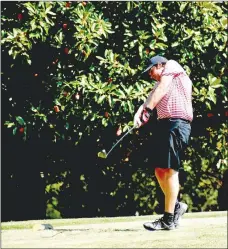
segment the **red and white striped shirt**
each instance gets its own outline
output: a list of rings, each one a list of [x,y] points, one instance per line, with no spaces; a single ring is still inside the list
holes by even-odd
[[[173,60],[169,60],[166,64],[161,76],[168,76],[172,75],[173,79],[166,94],[160,101],[156,106],[158,117],[158,119],[171,118],[180,118],[192,121],[193,117],[192,98],[192,82],[180,64]],[[160,82],[157,82],[155,86],[152,91],[155,91]]]

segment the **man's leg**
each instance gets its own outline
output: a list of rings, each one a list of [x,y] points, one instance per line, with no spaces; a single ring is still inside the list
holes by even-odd
[[[165,211],[164,216],[160,219],[154,222],[148,222],[144,224],[144,227],[149,230],[156,230],[163,229],[173,229],[171,223],[174,222],[174,226],[177,227],[179,226],[179,221],[182,215],[186,212],[188,206],[184,203],[178,202],[177,198],[179,191],[179,174],[175,170],[169,169],[159,168],[155,168],[155,175],[163,192],[165,196]],[[166,222],[168,225],[168,227],[164,227],[167,225],[163,223]]]
[[[158,182],[164,194],[165,194],[165,186],[166,188],[164,179],[165,177],[165,169],[161,168],[155,168],[155,175]]]
[[[174,213],[175,206],[179,191],[179,173],[176,171],[172,169],[165,169],[164,178],[160,178],[162,179],[161,183],[164,187],[165,185],[165,212],[170,213]]]
[[[178,178],[178,172],[175,171],[171,169],[167,169],[157,168],[155,170],[155,174],[161,188],[165,196],[165,209],[164,216],[160,219],[157,220],[153,222],[148,222],[144,224],[144,228],[145,228],[149,230],[157,230],[166,229],[170,230],[175,228],[174,221],[174,210],[177,197],[179,188],[176,194],[176,188],[172,189],[176,185],[175,181],[177,180],[177,183],[179,183]]]
[[[166,170],[168,169],[160,168],[155,168],[155,175],[158,182],[162,190],[162,191],[164,194],[165,196],[166,188],[166,179],[165,181],[166,175]],[[177,198],[175,205],[178,206],[178,200]],[[179,193],[179,190],[178,191]]]
[[[165,196],[165,209],[164,216],[160,219],[157,220],[153,222],[148,222],[144,224],[144,227],[149,230],[155,230],[166,229],[170,230],[175,228],[174,219],[175,212],[174,212],[178,194],[179,190],[179,185],[178,172],[172,169],[155,168],[155,174],[161,188]]]
[[[157,173],[155,173],[159,183],[165,195],[165,211],[166,215],[170,213],[173,214],[173,206],[174,208],[174,224],[176,228],[179,227],[179,223],[181,218],[187,210],[188,207],[186,203],[178,202],[177,198],[179,191],[179,174],[175,170],[169,169],[165,169],[165,170],[157,168]]]
[[[157,168],[155,170],[155,174],[159,183],[159,184],[163,191],[165,196],[165,204],[164,221],[170,224],[173,222],[174,218],[174,212],[178,194],[179,190],[179,183],[178,172],[172,169],[166,168],[167,169]]]

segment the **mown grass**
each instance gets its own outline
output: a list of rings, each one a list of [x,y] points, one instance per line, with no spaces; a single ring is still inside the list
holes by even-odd
[[[145,216],[140,216],[118,217],[103,217],[87,218],[65,219],[53,219],[39,220],[17,221],[2,222],[1,225],[1,229],[4,230],[13,230],[26,229],[30,229],[36,224],[51,224],[54,226],[62,226],[88,224],[110,223],[115,222],[122,222],[145,221],[155,218],[159,217],[160,215],[149,215]],[[205,212],[187,213],[185,214],[185,218],[194,218],[215,217],[220,217],[226,215],[227,215],[227,211],[221,211],[219,212]]]

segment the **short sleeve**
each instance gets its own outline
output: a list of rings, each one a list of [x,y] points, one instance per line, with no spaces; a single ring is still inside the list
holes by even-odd
[[[161,76],[174,76],[176,75],[184,72],[184,70],[180,65],[180,64],[173,60],[169,60],[166,64]]]

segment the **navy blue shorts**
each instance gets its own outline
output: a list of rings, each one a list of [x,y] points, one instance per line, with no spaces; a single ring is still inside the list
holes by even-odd
[[[183,157],[184,152],[189,142],[190,135],[191,131],[191,126],[190,122],[182,119],[170,118],[168,119],[164,119],[158,120],[157,126],[152,135],[151,140],[152,144],[149,157],[149,164],[153,166],[153,168],[159,167],[162,168],[171,168],[177,171],[182,167],[181,161]]]

